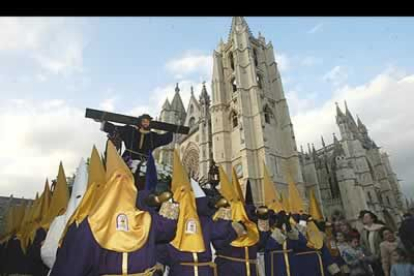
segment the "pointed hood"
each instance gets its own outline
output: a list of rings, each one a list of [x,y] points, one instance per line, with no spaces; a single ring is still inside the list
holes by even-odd
[[[286,213],[290,213],[291,212],[290,208],[289,197],[287,196],[282,192],[280,194],[280,200],[282,207],[282,211],[283,209]]]
[[[246,247],[251,246],[259,242],[259,234],[258,229],[255,223],[250,220],[246,212],[245,205],[245,201],[243,197],[242,190],[236,173],[234,167],[233,170],[232,185],[235,189],[239,199],[241,200],[231,202],[232,220],[235,221],[242,221],[246,227],[247,231],[247,235],[239,237],[231,243],[232,246],[239,247]]]
[[[293,180],[292,176],[289,173],[288,178],[288,183],[289,199],[290,211],[294,214],[300,214],[304,212],[304,204],[296,185]]]
[[[75,180],[73,185],[72,192],[67,208],[65,215],[66,218],[65,221],[69,220],[73,213],[76,209],[81,201],[87,188],[88,184],[88,170],[87,165],[84,159],[82,158],[77,169]]]
[[[323,247],[324,242],[324,238],[323,234],[319,229],[316,224],[315,221],[311,220],[313,221],[308,222],[306,229],[306,231],[307,247],[319,250]]]
[[[227,175],[224,170],[222,166],[219,166],[220,187],[220,193],[225,197],[228,202],[241,201],[241,200],[238,194],[230,182]]]
[[[43,220],[45,219],[49,210],[52,196],[49,185],[48,180],[49,179],[46,179],[43,192],[40,198],[40,202],[34,214],[34,220],[38,222],[40,226],[41,225]]]
[[[322,221],[324,220],[322,212],[320,208],[320,206],[316,198],[314,191],[314,189],[312,189],[310,190],[309,207],[309,215],[311,215],[315,221]]]
[[[69,199],[69,192],[67,183],[66,178],[63,167],[62,161],[59,166],[59,170],[57,179],[57,183],[53,192],[50,205],[47,216],[47,219],[43,220],[41,226],[46,229],[48,229],[54,218],[65,213]]]
[[[72,215],[66,224],[66,226],[60,239],[59,243],[60,245],[68,229],[71,224],[76,223],[76,226],[79,226],[82,221],[88,216],[96,201],[100,198],[105,182],[105,170],[98,152],[95,146],[93,147],[88,168],[88,187],[78,207]]]
[[[238,180],[238,177],[236,172],[233,166],[232,173],[232,184],[235,190],[238,197],[242,202],[244,205],[245,203],[245,198],[242,189]]]
[[[179,206],[180,210],[178,220],[176,235],[174,239],[170,244],[180,251],[189,252],[204,252],[206,249],[204,242],[200,220],[197,212],[195,196],[188,178],[188,175],[183,166],[180,160],[177,150],[175,148],[174,152],[173,167],[172,190],[174,194],[174,200],[180,204]]]
[[[90,212],[88,220],[92,233],[95,239],[102,248],[118,252],[132,252],[141,248],[146,244],[148,237],[151,224],[151,217],[149,213],[140,210],[136,208],[136,201],[138,194],[134,181],[134,177],[129,169],[118,153],[111,141],[109,140],[107,150],[106,178],[107,183],[102,194]]]
[[[280,197],[278,192],[277,192],[276,188],[271,179],[266,166],[264,162],[263,164],[264,172],[264,201],[266,206],[270,209],[277,213],[278,212],[284,209],[280,201]]]

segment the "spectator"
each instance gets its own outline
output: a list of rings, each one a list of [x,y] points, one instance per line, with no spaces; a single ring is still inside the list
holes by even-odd
[[[342,252],[346,246],[348,246],[347,242],[346,241],[345,236],[342,232],[338,232],[336,235],[336,244],[341,255],[342,255]]]
[[[391,276],[414,276],[414,265],[409,262],[409,258],[407,252],[399,248],[397,248],[393,253],[394,256],[395,254],[396,263],[393,264],[391,268]]]
[[[407,218],[403,220],[399,229],[398,234],[400,238],[402,244],[408,254],[409,258],[412,263],[414,260],[414,217],[412,216],[407,216]]]
[[[373,260],[373,257],[369,255],[369,253],[364,250],[359,244],[359,239],[350,237],[347,244],[343,249],[342,256],[344,260],[347,264],[350,270],[350,276],[374,276],[373,271],[370,264]]]
[[[376,215],[370,211],[365,211],[361,213],[362,217],[360,217],[364,226],[361,232],[361,244],[369,253],[369,254],[373,256],[373,261],[371,264],[374,271],[375,276],[383,276],[384,274],[382,270],[382,266],[380,258],[380,244],[382,241],[380,234],[380,230],[385,226],[378,223],[378,219]]]
[[[396,250],[398,243],[398,242],[390,228],[386,227],[385,227],[383,228],[382,228],[380,233],[383,241],[380,245],[380,251],[382,266],[384,273],[385,276],[390,276],[390,273],[391,267],[396,261],[395,257],[396,255],[392,253]]]
[[[341,220],[339,226],[339,230],[346,236],[354,237],[360,239],[360,235],[358,231],[354,228],[351,225],[348,221],[344,220]]]

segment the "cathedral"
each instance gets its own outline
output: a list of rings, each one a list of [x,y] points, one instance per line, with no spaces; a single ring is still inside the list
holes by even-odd
[[[272,44],[259,33],[258,37],[254,37],[243,17],[234,17],[227,42],[221,41],[213,53],[213,61],[211,89],[207,89],[205,82],[200,94],[197,98],[192,88],[190,100],[185,107],[182,101],[178,84],[175,89],[175,94],[171,102],[167,98],[158,117],[161,121],[188,126],[190,130],[189,135],[176,135],[174,143],[158,149],[155,154],[159,163],[168,165],[172,164],[173,150],[177,148],[188,173],[195,179],[206,179],[212,161],[222,166],[230,176],[233,168],[244,187],[248,179],[251,183],[253,196],[256,204],[262,204],[264,198],[263,180],[264,166],[266,166],[281,196],[287,196],[288,181],[294,181],[306,203],[310,190],[314,189],[326,217],[339,214],[352,221],[356,220],[360,210],[369,209],[378,214],[381,219],[392,225],[397,223],[403,206],[399,182],[392,168],[387,154],[380,149],[368,134],[367,128],[358,117],[356,122],[345,103],[344,111],[337,105],[336,122],[340,131],[340,137],[333,136],[333,144],[326,145],[322,137],[322,148],[317,150],[308,144],[308,151],[298,150],[288,106]]]

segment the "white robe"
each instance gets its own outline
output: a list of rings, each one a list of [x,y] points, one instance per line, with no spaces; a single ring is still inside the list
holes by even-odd
[[[45,239],[44,243],[41,248],[41,257],[44,263],[50,268],[52,268],[54,264],[56,259],[56,255],[59,241],[65,228],[66,224],[74,212],[81,201],[86,190],[88,181],[88,170],[87,166],[85,162],[82,158],[76,173],[75,180],[73,186],[72,193],[70,198],[68,204],[65,214],[56,217],[51,224]]]

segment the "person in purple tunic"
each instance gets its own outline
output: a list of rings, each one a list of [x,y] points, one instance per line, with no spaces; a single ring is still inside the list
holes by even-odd
[[[195,201],[196,205],[196,211],[198,216],[200,228],[193,227],[193,230],[200,232],[201,240],[203,247],[201,250],[194,249],[176,246],[172,243],[159,246],[158,250],[159,262],[169,267],[169,276],[218,276],[216,265],[212,260],[212,255],[210,243],[220,241],[227,244],[236,239],[239,235],[243,235],[244,231],[243,225],[238,222],[234,223],[230,220],[220,219],[213,221],[212,217],[215,211],[208,204],[208,200],[204,193],[198,185],[198,184],[192,181],[193,190],[195,190],[196,197]],[[190,232],[192,229],[184,229],[184,231]],[[190,252],[192,251],[199,251],[197,252]]]
[[[136,207],[137,191],[132,173],[117,152],[110,141],[108,147],[106,179],[108,184],[89,214],[78,227],[74,223],[69,227],[58,251],[56,261],[51,271],[51,276],[88,276],[111,275],[131,275],[153,276],[156,270],[156,243],[167,242],[173,239],[175,234],[178,214],[178,204],[168,201],[163,203],[158,213],[143,211]]]
[[[306,237],[307,241],[306,248],[296,253],[296,257],[301,264],[298,270],[298,276],[319,276],[338,275],[342,275],[339,267],[332,256],[324,242],[324,236],[315,223],[310,215],[306,214],[301,214],[299,217],[300,232]],[[299,218],[296,214],[295,219]]]
[[[265,235],[267,236],[262,244],[264,250],[265,268],[265,276],[297,276],[297,270],[300,265],[294,253],[300,251],[306,248],[306,240],[305,238],[292,223],[291,217],[283,210],[279,212],[272,214],[269,219],[269,231],[267,231]]]
[[[221,186],[220,190],[230,203],[228,212],[231,220],[236,221],[242,221],[247,229],[247,235],[232,241],[217,240],[212,242],[216,252],[215,262],[217,265],[219,275],[258,276],[258,271],[257,254],[260,242],[260,238],[265,236],[263,234],[267,229],[262,227],[258,227],[255,222],[259,219],[255,216],[255,210],[252,199],[250,183],[247,181],[246,194],[245,200],[242,194],[237,193],[242,190],[234,170],[232,179],[233,185],[231,185],[223,169],[220,167],[220,171]],[[260,219],[266,220],[268,218],[260,215]],[[225,214],[217,213],[218,217],[225,216]],[[267,222],[261,222],[262,225]]]

